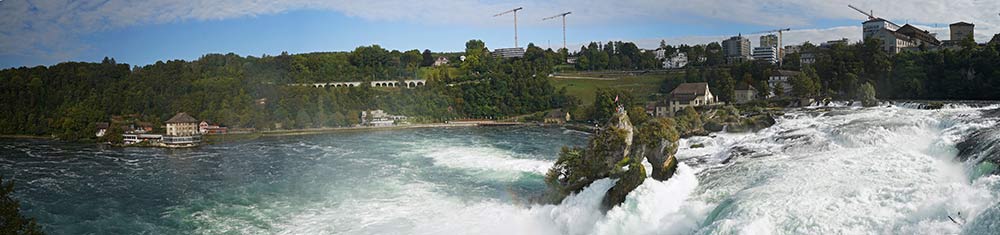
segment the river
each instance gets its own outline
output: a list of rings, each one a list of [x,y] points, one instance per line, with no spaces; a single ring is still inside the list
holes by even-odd
[[[113,148],[44,140],[0,139],[0,174],[17,184],[15,196],[20,199],[26,214],[37,218],[47,232],[54,234],[997,234],[1000,228],[1000,176],[987,173],[997,168],[988,162],[1000,157],[997,106],[974,108],[956,104],[940,110],[923,110],[904,105],[872,108],[848,107],[815,107],[787,112],[773,127],[755,133],[714,135],[682,139],[678,156],[682,163],[673,179],[663,182],[648,179],[627,197],[626,202],[603,215],[598,208],[603,194],[614,182],[608,179],[599,180],[577,195],[572,195],[556,206],[531,203],[547,189],[542,178],[563,145],[584,145],[588,134],[558,128],[518,127],[412,129],[264,138],[210,145],[192,149]]]

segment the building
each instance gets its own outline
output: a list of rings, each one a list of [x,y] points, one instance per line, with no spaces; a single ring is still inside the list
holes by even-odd
[[[753,58],[754,60],[766,62],[772,64],[776,64],[778,61],[778,56],[777,47],[756,47],[753,51]]]
[[[908,24],[901,27],[898,25],[887,20],[879,18],[876,18],[863,22],[863,35],[866,41],[870,39],[879,39],[883,44],[883,49],[888,52],[895,54],[905,50],[919,48],[933,49],[942,45],[941,41],[937,40],[935,35],[925,30],[920,29],[912,25]]]
[[[770,35],[764,35],[760,37],[759,47],[775,47],[775,48],[779,47],[778,42],[778,36],[773,34],[768,34]]]
[[[800,65],[808,65],[812,64],[816,62],[816,53],[814,52],[801,52],[800,55]]]
[[[916,48],[922,46],[926,48],[932,48],[940,46],[941,42],[933,34],[928,31],[920,29],[910,24],[906,24],[895,32],[908,36],[915,45]]]
[[[207,120],[205,120],[199,123],[199,133],[203,135],[212,134],[227,134],[228,132],[228,128],[217,124],[213,124]]]
[[[717,98],[711,93],[707,83],[682,83],[669,93],[668,110],[671,115],[687,107],[696,107],[708,105],[713,105],[717,102]]]
[[[901,27],[894,23],[884,19],[880,18],[876,18],[863,22],[863,38],[867,39],[873,37],[883,29],[891,31],[896,31]]]
[[[788,45],[790,46],[785,46],[783,50],[781,52],[782,55],[781,56],[783,57],[788,54],[799,53],[801,50],[801,45]]]
[[[391,115],[387,113],[382,110],[374,110],[370,111],[361,111],[361,125],[366,126],[391,126],[395,125],[400,122],[404,122],[407,118],[406,116],[396,115]]]
[[[665,60],[666,58],[666,49],[662,48],[659,48],[654,51],[654,57],[659,60]]]
[[[434,61],[433,66],[436,67],[444,66],[448,64],[449,63],[449,59],[447,57],[441,56]]]
[[[549,111],[544,118],[544,123],[555,124],[564,124],[569,121],[571,120],[571,115],[567,112],[562,111],[561,109],[554,109],[556,110]]]
[[[201,136],[198,129],[198,120],[184,112],[182,112],[177,114],[165,122],[166,124],[166,135],[162,136],[162,143],[170,147],[178,147],[197,146],[201,141]]]
[[[750,59],[751,50],[750,43],[748,39],[740,35],[729,38],[723,41],[722,45],[723,51],[723,55],[725,56],[727,63],[734,63],[746,61]]]
[[[831,48],[835,45],[843,45],[845,46],[849,44],[849,39],[847,38],[843,38],[839,40],[833,40],[822,43],[821,43],[819,47],[822,48],[827,48],[827,49]]]
[[[970,37],[974,37],[974,31],[975,25],[970,23],[964,22],[957,22],[949,25],[950,31],[950,41],[960,41]]]
[[[125,133],[136,134],[141,134],[148,133],[153,131],[153,124],[148,122],[144,122],[138,121],[133,124],[131,124],[127,127],[130,127],[124,131]]]
[[[896,33],[900,26],[890,21],[880,18],[876,18],[863,22],[863,37],[865,41],[875,38],[880,39],[883,44],[883,50],[892,53],[899,53],[903,48],[912,46],[909,38],[904,35]]]
[[[735,94],[734,101],[737,103],[744,103],[755,100],[757,99],[758,91],[752,86],[746,83],[740,83],[735,90]]]
[[[504,58],[520,58],[524,56],[525,50],[524,48],[517,47],[515,48],[502,48],[494,50],[493,55],[496,56]]]
[[[793,77],[797,76],[800,73],[796,71],[782,70],[778,70],[769,77],[768,81],[768,85],[771,91],[767,96],[770,97],[776,97],[780,87],[783,96],[788,96],[792,91],[792,87],[789,81]]]
[[[882,46],[885,51],[895,54],[900,52],[908,48],[916,47],[917,46],[916,42],[909,37],[895,31],[891,31],[886,29],[883,29],[878,32],[871,38],[875,38],[880,39],[883,44]]]
[[[679,52],[673,56],[663,61],[663,68],[668,69],[677,69],[685,67],[688,63],[688,58],[686,54],[687,53]]]

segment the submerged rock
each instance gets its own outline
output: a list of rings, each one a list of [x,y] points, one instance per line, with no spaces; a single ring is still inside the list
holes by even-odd
[[[955,147],[959,150],[957,157],[961,161],[975,161],[974,164],[978,165],[977,171],[983,171],[978,173],[979,175],[988,174],[1000,174],[1000,170],[994,166],[1000,165],[1000,126],[995,127],[979,130],[971,134],[961,141],[957,143]]]

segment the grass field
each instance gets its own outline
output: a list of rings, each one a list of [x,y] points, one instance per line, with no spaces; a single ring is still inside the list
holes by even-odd
[[[657,93],[661,84],[666,78],[671,77],[683,76],[683,73],[672,73],[668,74],[623,75],[603,75],[597,76],[590,74],[560,74],[551,78],[553,85],[558,89],[565,87],[569,95],[572,95],[580,98],[584,106],[592,104],[595,98],[595,91],[599,88],[615,88],[629,92],[635,98],[641,101],[650,101],[654,94]]]

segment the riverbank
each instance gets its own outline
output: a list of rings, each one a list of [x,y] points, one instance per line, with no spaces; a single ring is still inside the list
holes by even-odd
[[[208,135],[204,136],[207,144],[230,141],[247,140],[263,137],[274,137],[293,136],[314,135],[331,133],[352,132],[387,131],[409,129],[434,128],[465,127],[469,127],[482,126],[481,123],[431,123],[429,124],[415,124],[388,126],[368,126],[346,127],[318,128],[286,130],[276,130],[247,133],[241,133],[217,135]],[[506,125],[527,125],[527,123],[503,123]]]
[[[0,135],[0,138],[15,139],[55,139],[55,137],[49,136],[45,136],[25,135]]]

